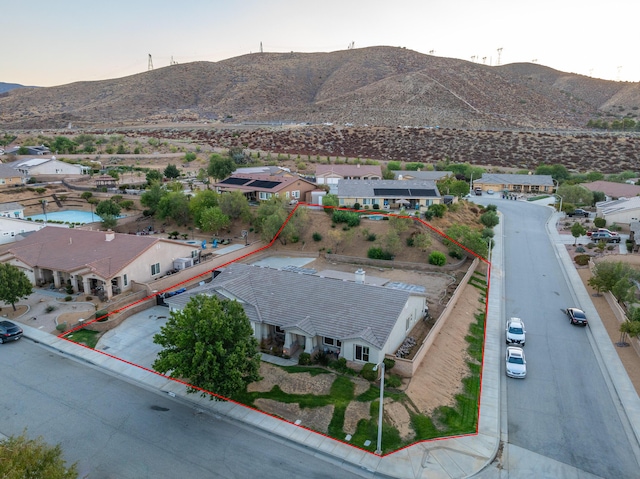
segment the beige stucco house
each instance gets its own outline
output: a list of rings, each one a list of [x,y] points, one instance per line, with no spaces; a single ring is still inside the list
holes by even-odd
[[[47,226],[32,233],[0,254],[0,262],[12,264],[22,270],[35,286],[52,283],[56,289],[64,288],[70,282],[74,291],[104,295],[109,300],[113,295],[130,290],[132,282],[144,283],[151,282],[176,269],[176,261],[184,260],[180,264],[193,264],[199,260],[200,249],[191,244],[148,236],[131,235],[119,233]]]
[[[473,187],[482,189],[484,191],[492,190],[498,194],[505,192],[515,193],[552,194],[556,191],[554,181],[551,175],[508,174],[484,173],[482,177],[473,181]]]
[[[423,212],[427,210],[430,205],[442,203],[442,199],[434,181],[424,180],[340,180],[337,186],[337,194],[340,207],[353,207],[357,204],[363,209],[378,209],[383,210],[400,209]]]
[[[310,193],[316,188],[315,184],[299,176],[274,176],[259,174],[235,174],[222,181],[212,184],[218,193],[234,191],[240,191],[246,196],[248,200],[253,202],[266,201],[275,196],[289,200],[294,200],[307,201],[310,197]]]

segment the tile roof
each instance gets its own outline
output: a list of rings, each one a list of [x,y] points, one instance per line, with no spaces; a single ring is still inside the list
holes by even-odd
[[[640,209],[640,197],[634,196],[635,197],[600,202],[596,204],[597,210],[601,212],[605,216],[622,212],[627,211],[631,211],[635,210]]]
[[[404,291],[334,279],[236,263],[227,266],[212,282],[164,300],[172,307],[180,308],[187,304],[191,296],[198,294],[220,294],[244,303],[245,310],[251,320],[288,329],[296,328],[308,334],[342,339],[361,339],[378,348],[383,348],[404,307],[412,293]]]
[[[323,176],[333,174],[345,177],[362,176],[377,176],[382,178],[382,173],[380,165],[349,165],[345,164],[341,165],[333,165],[335,164],[325,165],[316,165],[316,176]]]
[[[440,196],[434,181],[426,180],[338,180],[337,193],[338,197],[357,198],[394,198],[398,199],[403,198],[439,198]],[[394,193],[390,190],[398,190],[398,193]]]
[[[580,184],[584,187],[591,191],[599,191],[612,198],[632,197],[640,195],[640,185],[632,185],[625,183],[619,183],[599,180],[594,182]]]
[[[0,211],[16,210],[20,210],[24,209],[24,206],[17,202],[8,202],[4,203],[0,203]]]
[[[162,239],[152,237],[113,233],[113,240],[107,241],[107,234],[103,231],[94,231],[48,226],[38,231],[33,233],[11,247],[8,252],[29,266],[60,271],[71,272],[86,268],[103,278],[108,279],[118,275],[118,272],[140,255]]]
[[[255,191],[270,192],[278,192],[288,187],[298,181],[303,181],[310,185],[316,186],[315,184],[299,176],[290,177],[282,176],[275,176],[260,174],[235,174],[222,181],[213,184],[213,186],[222,188],[224,190]],[[236,184],[242,179],[251,180],[241,184]]]
[[[19,177],[23,178],[27,177],[24,174],[17,170],[7,164],[0,164],[0,178],[12,178]]]
[[[399,170],[394,172],[394,176],[396,180],[428,180],[437,181],[446,177],[453,175],[453,172],[449,171],[417,171]]]
[[[484,173],[480,179],[474,180],[474,184],[495,184],[518,185],[550,186],[553,187],[554,185],[553,179],[551,175],[539,175],[517,174],[506,174]]]

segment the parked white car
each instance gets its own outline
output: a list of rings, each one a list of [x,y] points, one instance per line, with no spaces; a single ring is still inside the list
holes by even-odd
[[[508,346],[506,352],[506,376],[513,378],[526,378],[526,362],[524,350],[522,348],[514,346]]]
[[[525,344],[525,336],[526,332],[524,323],[521,318],[513,317],[508,319],[506,323],[505,334],[506,344],[511,344],[521,346],[523,347]]]

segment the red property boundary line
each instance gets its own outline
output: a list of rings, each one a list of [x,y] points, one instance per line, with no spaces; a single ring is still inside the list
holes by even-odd
[[[380,457],[386,457],[418,444],[458,438],[474,436],[478,434],[484,365],[484,347],[487,332],[486,323],[490,287],[491,265],[489,261],[432,226],[420,218],[413,216],[380,212],[376,210],[356,210],[349,208],[330,206],[299,202],[294,207],[287,217],[278,231],[268,244],[252,252],[248,253],[160,291],[122,307],[107,314],[62,333],[56,337],[132,366],[200,392],[202,397],[206,396],[237,405],[314,433],[367,453]],[[406,218],[420,223],[435,233],[440,235],[458,246],[487,265],[487,286],[485,300],[485,318],[482,351],[482,361],[480,371],[480,385],[479,390],[476,429],[474,433],[455,435],[417,441],[390,453],[377,455],[373,452],[358,446],[301,425],[222,396],[214,392],[192,385],[185,381],[165,375],[151,369],[107,353],[67,339],[66,336],[108,316],[125,310],[158,295],[201,277],[210,275],[214,270],[219,269],[268,249],[272,246],[300,206],[327,209],[331,209],[391,217]]]

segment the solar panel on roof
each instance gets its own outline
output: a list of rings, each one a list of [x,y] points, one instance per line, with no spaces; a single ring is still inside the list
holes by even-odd
[[[413,189],[413,187],[410,191],[412,196],[414,197],[419,196],[423,197],[424,196],[436,196],[435,190],[433,189]]]
[[[255,180],[247,186],[249,186],[257,188],[260,188],[271,189],[281,184],[279,183],[281,182],[262,180]]]
[[[410,196],[410,190],[405,188],[374,188],[374,194],[377,196],[386,196],[403,197]]]
[[[244,185],[252,180],[247,178],[242,178],[230,177],[220,182],[220,184],[237,185],[237,186]]]

